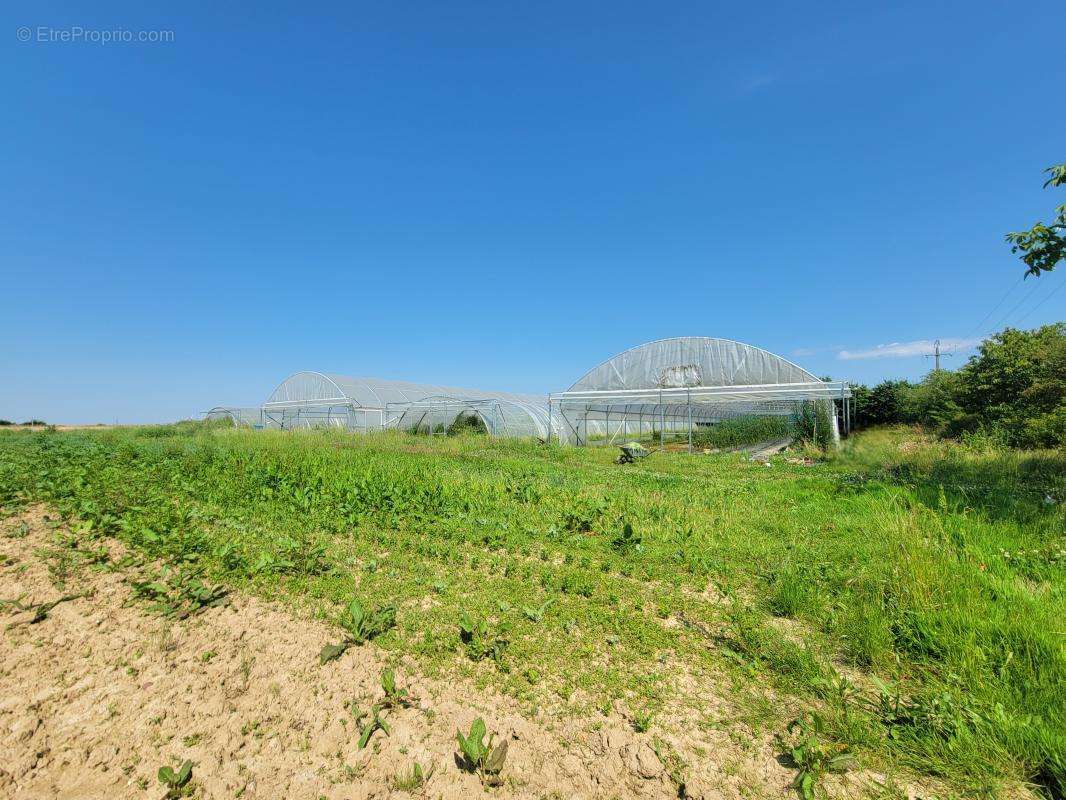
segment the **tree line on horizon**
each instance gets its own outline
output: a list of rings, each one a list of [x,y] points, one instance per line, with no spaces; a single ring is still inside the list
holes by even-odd
[[[984,341],[977,352],[958,370],[934,370],[919,381],[887,380],[871,387],[860,384],[852,386],[858,427],[892,424],[919,424],[944,437],[955,438],[977,433],[987,434],[1005,445],[1026,448],[1049,448],[1066,447],[1066,323],[1057,322],[1029,330],[1007,328]]]

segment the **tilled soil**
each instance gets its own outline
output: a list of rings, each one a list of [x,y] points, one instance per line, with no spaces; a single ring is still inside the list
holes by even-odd
[[[684,775],[666,768],[654,749],[656,738],[636,732],[619,713],[582,719],[528,719],[509,698],[475,691],[462,682],[429,681],[405,660],[396,667],[397,681],[417,699],[411,707],[388,711],[389,737],[377,731],[366,749],[358,749],[359,730],[348,705],[367,710],[382,694],[379,684],[386,654],[371,644],[350,649],[337,661],[321,667],[316,657],[323,645],[337,640],[337,630],[251,597],[231,595],[227,603],[182,621],[165,620],[134,600],[123,572],[84,567],[60,589],[41,550],[52,545],[56,533],[40,506],[0,522],[0,599],[39,603],[86,592],[55,606],[42,621],[8,604],[0,613],[5,628],[0,639],[0,796],[23,798],[90,798],[163,797],[156,770],[189,759],[194,763],[192,795],[207,798],[376,798],[418,796],[445,798],[689,798],[790,797],[793,772],[780,764],[770,740],[738,746],[727,731],[694,731],[669,738],[672,749],[685,757]],[[479,715],[494,732],[511,740],[502,785],[490,788],[457,764],[455,729],[466,730]],[[416,762],[432,772],[422,788],[396,788],[397,777],[409,773]],[[110,541],[113,555],[122,547]]]

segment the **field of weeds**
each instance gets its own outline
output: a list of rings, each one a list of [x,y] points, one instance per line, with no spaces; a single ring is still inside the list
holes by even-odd
[[[211,611],[235,594],[272,602],[333,632],[302,656],[325,675],[368,646],[387,663],[409,663],[428,679],[468,687],[470,709],[497,693],[546,730],[576,725],[587,733],[620,720],[649,747],[679,795],[697,796],[692,787],[735,770],[720,742],[771,748],[798,794],[905,796],[908,785],[924,796],[1063,796],[1066,791],[1066,583],[1066,455],[933,442],[910,429],[875,430],[855,437],[830,459],[803,460],[785,453],[766,466],[735,455],[656,454],[634,465],[615,465],[612,452],[463,436],[453,438],[242,431],[186,425],[96,431],[0,432],[0,506],[9,518],[41,502],[60,516],[65,531],[45,554],[56,597],[79,594],[80,568],[107,563],[135,569],[130,596],[148,613],[176,621]],[[509,757],[467,748],[469,726],[465,720],[450,770],[466,770],[491,791],[506,791]],[[375,704],[365,709],[353,737],[384,738],[390,711]],[[723,778],[717,796],[780,796],[781,786],[739,788]],[[127,551],[119,565],[102,542],[117,542]],[[11,611],[27,609],[26,601],[7,597],[3,598]]]

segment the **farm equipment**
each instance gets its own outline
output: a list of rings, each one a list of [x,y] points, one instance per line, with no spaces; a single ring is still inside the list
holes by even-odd
[[[624,464],[633,463],[639,459],[643,459],[650,455],[650,451],[637,442],[632,441],[619,445],[621,453],[614,462],[618,464]]]

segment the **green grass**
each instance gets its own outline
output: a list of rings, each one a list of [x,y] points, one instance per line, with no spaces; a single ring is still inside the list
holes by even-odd
[[[253,432],[186,425],[98,432],[0,432],[0,502],[8,511],[42,499],[83,522],[83,534],[111,534],[153,556],[199,565],[212,579],[335,620],[355,596],[369,606],[396,605],[396,627],[374,640],[384,648],[414,655],[429,674],[459,674],[511,694],[529,707],[579,714],[620,700],[643,720],[660,719],[662,709],[690,708],[674,683],[682,670],[700,682],[714,681],[748,711],[743,723],[784,729],[789,708],[818,707],[829,735],[874,767],[901,767],[938,777],[962,792],[994,791],[1027,780],[1060,798],[1066,785],[1066,656],[1063,648],[1066,460],[1062,453],[1026,453],[928,442],[904,429],[870,432],[852,439],[840,454],[810,467],[775,459],[772,469],[739,458],[661,452],[635,465],[613,465],[614,449],[580,449],[474,437]],[[485,626],[493,657],[474,661],[459,638],[462,613]],[[768,683],[786,702],[771,704],[762,692]]]

